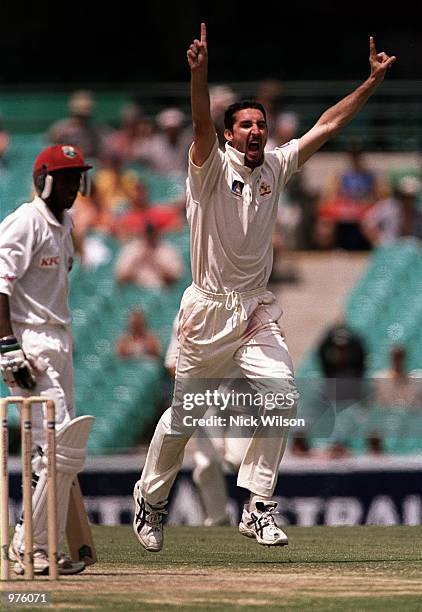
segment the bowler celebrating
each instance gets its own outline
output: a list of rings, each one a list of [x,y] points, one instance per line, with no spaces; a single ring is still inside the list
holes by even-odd
[[[225,152],[220,151],[215,129],[211,117],[207,75],[208,55],[205,24],[201,24],[201,40],[194,39],[187,52],[191,75],[191,97],[193,128],[193,142],[189,154],[189,171],[187,183],[187,214],[191,235],[191,259],[193,283],[185,292],[180,307],[178,333],[179,346],[173,404],[160,418],[150,445],[142,475],[134,487],[135,515],[133,524],[136,537],[147,550],[159,551],[164,543],[162,521],[170,489],[182,464],[185,445],[193,431],[184,425],[183,395],[188,385],[197,380],[206,390],[206,380],[230,378],[237,369],[261,395],[280,393],[296,396],[292,361],[277,321],[282,313],[267,285],[272,267],[272,237],[280,193],[291,176],[328,140],[350,122],[381,83],[395,58],[376,51],[374,41],[370,38],[370,76],[356,90],[322,114],[316,124],[301,138],[264,153],[268,132],[265,109],[255,101],[236,102],[227,108],[225,115]],[[270,435],[265,435],[259,425],[249,441],[238,474],[238,485],[250,491],[250,501],[244,508],[239,528],[241,534],[255,539],[262,545],[278,546],[287,544],[287,537],[274,520],[275,503],[272,499],[280,463],[286,446],[288,427],[279,427]],[[282,416],[294,415],[295,406],[280,408]],[[194,416],[201,416],[207,408],[197,406]]]

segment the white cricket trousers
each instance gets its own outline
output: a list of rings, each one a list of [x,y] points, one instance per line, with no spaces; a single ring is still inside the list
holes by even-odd
[[[18,387],[11,387],[10,390],[13,395],[25,396],[38,395],[49,397],[55,401],[56,415],[56,429],[59,430],[75,417],[73,385],[73,363],[71,330],[65,326],[51,325],[33,326],[13,323],[13,330],[31,364],[36,367],[36,387],[32,390],[28,390]],[[43,447],[46,443],[46,409],[44,404],[42,411],[39,406],[34,405],[32,416],[33,445]],[[38,471],[37,466],[33,464],[34,471]]]
[[[57,325],[46,325],[32,326],[13,323],[13,330],[36,374],[36,387],[32,391],[16,387],[10,389],[13,395],[29,396],[34,395],[44,396],[54,400],[56,412],[56,430],[59,431],[75,417],[73,386],[73,364],[71,331],[68,327]],[[47,550],[47,518],[45,466],[39,453],[34,451],[37,446],[45,450],[46,440],[46,407],[44,403],[42,407],[34,404],[32,411],[32,438],[33,448],[32,471],[40,477],[34,489],[32,498],[33,514],[34,550],[38,549]],[[71,480],[61,467],[66,462],[67,456],[57,459],[58,476],[57,474],[59,530],[58,552],[61,553],[67,514]],[[24,551],[24,534],[25,522],[22,521],[16,525],[13,541],[15,550]],[[71,453],[72,449],[64,451],[62,446],[62,454]]]
[[[288,393],[297,398],[292,361],[277,321],[283,312],[275,300],[275,296],[264,288],[244,293],[212,294],[192,284],[184,293],[180,307],[178,335],[179,349],[175,387],[172,406],[161,415],[150,444],[140,483],[142,495],[152,506],[166,500],[176,476],[182,465],[185,446],[195,429],[184,425],[184,417],[189,414],[199,417],[206,413],[207,406],[187,413],[184,404],[184,393],[193,384],[196,390],[207,390],[207,380],[212,381],[212,387],[217,388],[216,380],[229,379],[238,370],[260,394]],[[276,485],[279,466],[287,444],[288,426],[278,427],[269,432],[258,425],[251,437],[239,469],[237,485],[258,495],[271,496]],[[296,414],[296,403],[279,411],[285,417],[290,418]]]

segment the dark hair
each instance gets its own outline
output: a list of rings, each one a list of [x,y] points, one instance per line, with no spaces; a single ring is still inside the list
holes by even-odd
[[[262,104],[254,100],[241,100],[243,101],[233,103],[226,109],[224,117],[224,124],[225,128],[232,131],[234,123],[234,116],[237,111],[247,109],[257,109],[261,111],[264,117],[265,121],[267,120],[266,113],[265,109]]]

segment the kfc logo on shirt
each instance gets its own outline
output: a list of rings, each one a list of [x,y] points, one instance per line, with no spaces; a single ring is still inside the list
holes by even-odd
[[[58,256],[50,256],[46,255],[48,256],[43,256],[40,261],[40,267],[43,268],[50,268],[59,266],[60,262],[60,257]]]

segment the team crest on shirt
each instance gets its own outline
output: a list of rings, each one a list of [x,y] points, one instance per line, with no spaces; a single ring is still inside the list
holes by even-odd
[[[240,197],[242,196],[243,189],[244,185],[244,183],[238,180],[234,180],[232,184],[231,191],[236,195]]]
[[[272,190],[270,185],[264,182],[261,182],[259,189],[259,195],[262,197],[268,195],[272,193]]]

